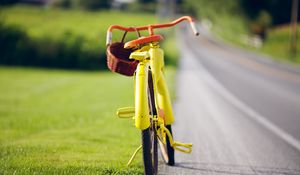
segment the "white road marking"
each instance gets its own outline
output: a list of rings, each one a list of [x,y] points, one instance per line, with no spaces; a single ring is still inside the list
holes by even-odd
[[[226,100],[239,109],[245,113],[254,120],[268,129],[285,141],[289,144],[295,148],[300,152],[300,142],[295,138],[274,124],[258,113],[241,101],[230,92],[210,74],[206,68],[199,62],[198,62],[200,67],[198,68],[202,70],[202,75],[204,79],[208,84],[222,95]]]

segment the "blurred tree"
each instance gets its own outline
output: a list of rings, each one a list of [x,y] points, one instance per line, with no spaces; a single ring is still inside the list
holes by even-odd
[[[20,1],[21,0],[0,0],[0,5],[8,5],[16,3]]]
[[[110,6],[110,0],[79,0],[79,5],[88,10],[94,10],[102,8],[109,8]]]
[[[154,13],[157,7],[156,0],[136,0],[135,2],[130,4],[129,6],[128,4],[128,9],[126,9],[130,11],[141,12],[147,12]]]
[[[88,10],[94,10],[106,8],[110,8],[110,0],[52,0],[50,4],[53,6],[65,8],[75,7],[78,8],[82,8]]]
[[[262,13],[268,13],[272,20],[270,24],[275,25],[289,23],[290,21],[290,17],[292,2],[292,0],[230,0],[225,2],[224,0],[178,0],[180,2],[179,5],[187,12],[192,13],[196,13],[197,15],[204,16],[218,17],[221,13],[233,14],[237,12],[243,12],[247,17],[250,21],[254,21],[261,17]],[[300,13],[298,10],[298,16],[300,16],[299,13]],[[300,6],[300,4],[297,5]],[[298,20],[299,22],[299,17]]]
[[[152,3],[156,2],[156,0],[138,0],[139,3]]]
[[[228,15],[232,15],[241,14],[239,3],[239,0],[234,0],[226,1],[226,4],[224,0],[196,0],[198,1],[192,0],[182,0],[180,1],[179,1],[183,11],[192,15],[196,15],[202,18],[207,18],[213,21],[221,15],[225,14]]]
[[[73,6],[72,0],[53,0],[51,3],[52,6],[65,8],[69,8]]]
[[[264,28],[266,28],[270,26],[272,22],[272,18],[268,12],[264,10],[262,10],[261,12],[260,10],[259,16],[258,14],[257,20],[256,20],[258,24],[259,24]]]
[[[264,40],[266,39],[267,35],[267,31],[270,26],[271,26],[272,22],[272,18],[270,14],[267,11],[263,10],[261,11],[260,11],[256,19],[252,22],[251,22],[250,26],[251,32],[258,35]]]
[[[240,0],[240,5],[250,19],[253,20],[257,19],[261,12],[263,10],[269,13],[272,18],[272,24],[275,25],[282,24],[290,22],[290,13],[292,4],[292,0]]]

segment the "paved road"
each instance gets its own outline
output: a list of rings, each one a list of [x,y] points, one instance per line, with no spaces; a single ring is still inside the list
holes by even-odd
[[[300,175],[300,69],[291,66],[279,64],[268,59],[218,43],[205,36],[201,36],[196,39],[185,33],[179,33],[180,46],[182,49],[180,63],[177,78],[177,98],[174,105],[176,121],[173,127],[176,140],[194,143],[192,154],[188,155],[181,153],[176,153],[176,167],[170,167],[160,164],[160,174],[250,174],[283,174]]]

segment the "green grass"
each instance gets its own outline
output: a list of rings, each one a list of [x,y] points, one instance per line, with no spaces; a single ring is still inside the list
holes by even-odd
[[[290,26],[284,26],[274,27],[268,30],[267,39],[263,43],[262,48],[255,48],[242,42],[242,35],[245,35],[249,33],[246,28],[246,26],[242,19],[238,17],[230,17],[231,20],[227,19],[226,15],[222,17],[222,20],[218,20],[213,28],[213,32],[218,38],[242,48],[259,53],[262,53],[270,56],[274,59],[280,61],[294,63],[300,65],[300,39],[297,40],[297,49],[298,53],[295,57],[290,54]],[[300,33],[300,29],[298,26],[298,34]]]
[[[290,28],[288,25],[284,26],[274,27],[268,30],[267,38],[264,42],[261,48],[255,48],[242,42],[242,35],[250,34],[248,30],[247,30],[245,21],[240,17],[236,17],[228,15],[224,15],[215,21],[214,26],[212,30],[215,35],[220,39],[224,40],[224,41],[246,49],[271,56],[275,60],[293,63],[300,65],[300,39],[297,40],[297,49],[298,53],[294,58],[290,53]],[[300,33],[300,27],[297,28],[298,34]]]
[[[274,58],[278,60],[283,61],[293,62],[300,65],[300,41],[298,38],[297,43],[297,49],[298,53],[294,58],[290,53],[290,28],[287,24],[287,26],[281,26],[273,28],[268,31],[268,36],[266,40],[261,49],[256,49],[256,51],[259,51],[272,56]],[[298,36],[300,33],[300,26],[298,26],[297,33],[298,31]]]
[[[131,155],[140,143],[140,132],[134,127],[131,119],[118,119],[115,115],[116,108],[133,105],[133,80],[110,72],[87,72],[24,68],[17,68],[0,67],[0,174],[128,174],[143,174],[140,153],[130,168],[125,166]],[[40,39],[46,37],[57,39],[69,32],[76,35],[83,36],[88,39],[87,47],[101,47],[100,51],[104,53],[106,31],[109,25],[118,24],[127,26],[138,25],[144,25],[157,22],[152,14],[137,14],[105,11],[95,12],[87,12],[76,10],[44,9],[27,6],[15,6],[1,9],[1,14],[6,24],[21,26],[32,38]],[[168,81],[171,86],[171,93],[174,97],[173,77],[175,73],[175,67],[167,68]],[[122,33],[117,31],[114,36],[114,40],[118,40]],[[168,43],[168,48],[175,58],[174,53]]]
[[[223,40],[227,42],[239,45],[241,44],[241,36],[247,34],[248,32],[246,26],[246,24],[241,17],[237,16],[232,16],[228,14],[225,14],[221,16],[217,18],[216,17],[212,27],[212,31],[218,38]]]
[[[178,48],[176,44],[176,39],[175,32],[176,31],[172,30],[170,31],[169,31],[168,35],[165,35],[165,40],[163,42],[162,46],[161,46],[164,50],[165,57],[165,61],[167,65],[172,65],[174,68],[177,67],[177,63],[179,58],[179,52]]]
[[[56,38],[60,38],[66,33],[71,33],[76,35],[83,36],[88,40],[90,44],[87,43],[87,47],[93,47],[90,45],[94,44],[101,45],[102,51],[104,51],[106,35],[106,31],[110,25],[115,24],[127,26],[135,26],[151,24],[156,22],[155,14],[118,12],[114,11],[106,11],[92,12],[77,10],[66,10],[51,8],[48,9],[29,6],[21,6],[19,5],[1,9],[1,16],[6,24],[10,24],[17,25],[25,29],[31,37],[41,38],[45,37]],[[121,32],[114,32],[114,40],[120,40]]]
[[[239,0],[233,0],[224,2],[219,0],[214,0],[210,1],[206,0],[185,0],[186,3],[182,4],[184,8],[187,13],[191,13],[198,17],[199,20],[207,20],[211,22],[212,26],[211,30],[217,37],[231,43],[239,43],[239,34],[245,34],[247,31],[246,27],[245,16],[239,6]]]
[[[118,119],[115,114],[116,108],[133,105],[133,79],[108,72],[86,72],[17,68],[0,67],[0,174],[42,174],[139,174],[143,172],[140,153],[130,169],[125,166],[132,153],[140,144],[140,132],[134,128],[132,119]],[[168,76],[174,76],[174,69],[168,69]]]
[[[52,8],[44,8],[18,5],[9,7],[1,8],[0,15],[0,22],[9,26],[16,26],[23,29],[30,40],[24,39],[16,43],[9,44],[16,54],[9,52],[3,55],[10,55],[3,59],[11,62],[22,63],[22,65],[33,65],[41,64],[36,60],[43,60],[57,66],[61,65],[61,62],[57,61],[57,55],[61,57],[60,59],[69,63],[69,67],[88,67],[88,60],[93,61],[97,66],[102,68],[106,67],[106,32],[109,26],[115,24],[126,26],[138,26],[152,24],[157,22],[155,14],[143,13],[135,13],[111,11],[106,10],[94,12],[82,11],[77,9],[67,10]],[[166,42],[163,46],[166,50],[166,63],[176,65],[176,59],[177,55],[174,35],[171,35],[166,38]],[[120,41],[124,32],[113,30],[113,41]],[[126,41],[138,37],[135,32],[127,33]],[[148,35],[148,31],[142,31],[141,35]],[[77,53],[74,58],[71,53]],[[23,50],[31,50],[31,52],[26,52]],[[170,33],[171,29],[165,29]],[[10,40],[14,40],[13,36]],[[22,56],[14,56],[18,54]],[[155,31],[160,33],[160,30]]]
[[[110,72],[88,72],[12,67],[0,67],[0,174],[127,174],[143,174],[140,153],[130,168],[125,166],[132,153],[140,145],[140,132],[135,128],[131,119],[118,119],[115,114],[116,108],[133,105],[133,79],[124,77]],[[80,35],[89,39],[86,47],[101,47],[100,51],[104,53],[106,31],[109,25],[118,24],[127,26],[138,25],[144,25],[157,22],[153,14],[137,14],[106,11],[94,12],[85,12],[77,10],[44,9],[27,6],[13,6],[8,8],[2,8],[0,13],[6,24],[21,26],[28,33],[30,37],[39,39],[44,37],[59,38],[69,32],[76,35]],[[166,72],[171,91],[174,97],[173,79],[175,72],[175,67],[169,67]],[[168,52],[176,56],[176,49],[168,45]],[[113,36],[116,41],[123,34],[119,32]]]

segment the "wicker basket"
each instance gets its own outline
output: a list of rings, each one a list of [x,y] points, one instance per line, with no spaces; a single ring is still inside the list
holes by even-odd
[[[130,54],[134,51],[131,49],[125,49],[124,46],[124,39],[126,35],[127,32],[125,32],[121,42],[115,42],[109,45],[108,46],[106,51],[107,59],[107,64],[109,69],[113,72],[114,72],[127,76],[133,76],[138,64],[138,62],[137,60],[129,59]]]

